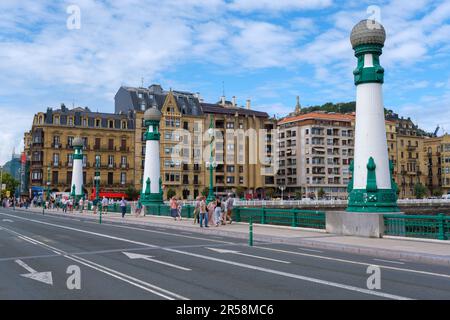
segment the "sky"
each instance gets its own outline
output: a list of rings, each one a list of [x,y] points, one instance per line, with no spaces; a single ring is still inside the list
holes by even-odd
[[[34,114],[49,107],[58,108],[62,102],[69,106],[88,106],[92,111],[114,112],[114,96],[121,85],[138,86],[159,83],[166,89],[199,92],[206,102],[217,102],[224,91],[228,101],[234,95],[241,106],[250,98],[253,108],[280,117],[294,110],[297,94],[303,107],[330,102],[346,102],[356,100],[352,72],[357,64],[349,39],[352,27],[362,19],[371,18],[380,21],[386,29],[387,38],[380,64],[385,68],[384,100],[386,107],[414,121],[423,129],[433,132],[437,125],[450,131],[450,0],[387,0],[383,1],[289,0],[67,0],[0,0],[0,165],[10,159],[13,150],[23,151],[23,132],[30,130]]]

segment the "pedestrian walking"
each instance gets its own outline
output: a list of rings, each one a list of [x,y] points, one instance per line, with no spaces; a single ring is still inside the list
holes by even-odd
[[[177,200],[175,196],[173,196],[170,200],[170,206],[172,219],[173,217],[175,221],[177,220],[178,212],[178,205]]]
[[[102,212],[103,214],[107,214],[108,208],[108,199],[105,197],[104,196],[101,203],[102,205]]]
[[[135,216],[136,218],[140,216],[141,214],[142,209],[143,207],[141,202],[139,200],[136,205],[135,212]]]
[[[199,221],[201,229],[203,226],[203,221],[205,221],[205,227],[208,227],[208,217],[207,208],[206,204],[205,197],[202,197],[200,203],[199,207],[200,209],[200,221]]]
[[[120,202],[120,206],[122,214],[122,218],[124,218],[125,217],[127,204],[124,197],[123,196]]]
[[[194,224],[199,223],[200,208],[201,196],[197,196],[196,200],[194,204]]]
[[[225,217],[225,225],[228,220],[229,220],[231,225],[232,221],[232,212],[234,205],[234,200],[232,197],[232,193],[228,194],[228,197],[226,201],[226,212],[227,210]]]
[[[214,223],[213,216],[214,218],[214,212],[216,205],[216,201],[212,201],[207,205],[208,217],[208,221]]]
[[[83,213],[84,209],[84,202],[83,198],[80,198],[78,205],[79,205],[79,209],[80,213]]]
[[[221,221],[222,211],[221,204],[220,200],[216,200],[216,205],[214,211],[215,226],[218,227],[220,225]]]
[[[182,209],[183,205],[181,201],[178,202],[177,212],[177,216],[179,219],[180,222],[182,219]]]

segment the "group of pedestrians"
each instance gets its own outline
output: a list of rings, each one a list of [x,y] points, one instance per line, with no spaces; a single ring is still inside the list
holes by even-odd
[[[204,227],[208,228],[210,223],[216,227],[227,224],[227,222],[232,223],[232,212],[234,201],[230,193],[227,198],[223,202],[219,199],[212,201],[208,204],[206,202],[206,196],[200,196],[196,198],[194,209],[194,224],[198,223],[202,229],[204,225]]]

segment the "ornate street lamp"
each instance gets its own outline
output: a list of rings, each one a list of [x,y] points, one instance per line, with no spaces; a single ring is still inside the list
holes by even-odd
[[[213,181],[213,170],[216,166],[216,163],[213,158],[213,154],[214,130],[214,119],[212,114],[211,113],[210,120],[210,125],[208,131],[209,136],[210,134],[210,160],[207,164],[208,167],[209,165],[210,177],[209,190],[207,198],[207,202],[208,204],[213,201],[215,200],[214,188]]]
[[[282,192],[281,197],[281,201],[284,201],[284,191],[286,188],[286,186],[282,185],[278,186],[278,187],[281,191]]]

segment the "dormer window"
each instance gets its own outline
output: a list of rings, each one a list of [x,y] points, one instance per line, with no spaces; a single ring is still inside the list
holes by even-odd
[[[73,117],[69,117],[68,120],[68,124],[69,126],[73,126]]]
[[[96,127],[100,127],[101,123],[100,119],[95,119],[95,125]]]
[[[146,106],[145,102],[142,102],[141,105],[141,111],[145,111],[146,110]]]
[[[87,120],[88,119],[84,118],[82,120],[82,124],[85,128],[87,125]]]
[[[122,121],[121,126],[122,129],[127,129],[127,122],[126,121]]]
[[[114,121],[113,120],[109,120],[109,128],[114,128]]]
[[[60,117],[59,116],[55,116],[54,119],[54,123],[55,125],[59,125],[60,123]]]
[[[139,99],[143,99],[143,94],[141,93],[138,94]]]

